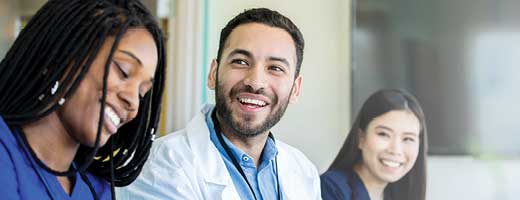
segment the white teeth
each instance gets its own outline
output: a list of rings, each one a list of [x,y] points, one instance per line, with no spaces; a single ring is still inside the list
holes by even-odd
[[[402,164],[401,163],[387,160],[386,160],[381,160],[381,162],[385,165],[391,167],[395,167],[393,168],[398,167]]]
[[[243,98],[239,98],[239,101],[243,103],[253,104],[256,105],[261,106],[265,106],[267,103],[263,101],[255,99]]]
[[[108,106],[105,108],[105,112],[108,117],[111,121],[116,127],[119,126],[121,120],[117,114],[115,112],[110,106]]]

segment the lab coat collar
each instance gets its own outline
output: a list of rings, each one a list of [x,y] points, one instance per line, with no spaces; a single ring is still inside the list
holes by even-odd
[[[222,199],[240,199],[237,191],[231,179],[231,177],[219,152],[210,139],[210,132],[205,120],[206,114],[212,110],[213,106],[210,105],[203,108],[186,127],[187,134],[187,138],[189,145],[192,150],[196,160],[204,169],[200,172],[208,186],[211,187],[210,191],[220,190]],[[300,191],[303,188],[312,188],[315,186],[309,184],[315,182],[312,176],[302,174],[301,170],[293,168],[300,165],[302,158],[296,157],[287,150],[287,145],[282,142],[275,139],[275,144],[278,151],[278,171],[280,185],[284,199],[311,199],[315,197],[304,196],[308,194]]]
[[[202,166],[206,166],[206,169],[202,171],[205,181],[215,184],[227,186],[229,185],[233,185],[232,181],[223,160],[220,155],[217,149],[211,141],[210,138],[210,133],[205,120],[205,114],[211,111],[214,105],[206,105],[194,118],[186,127],[188,141],[191,148],[198,161]]]
[[[315,188],[311,183],[315,182],[312,176],[306,174],[302,174],[300,170],[295,169],[295,167],[298,167],[300,163],[298,159],[297,159],[290,153],[286,149],[285,145],[281,141],[276,141],[277,148],[279,149],[277,157],[278,161],[278,166],[280,186],[282,193],[283,199],[314,199],[315,197],[308,196],[308,193],[302,192],[301,191],[302,188]]]

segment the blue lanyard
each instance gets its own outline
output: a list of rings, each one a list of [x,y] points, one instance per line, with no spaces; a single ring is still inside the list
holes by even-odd
[[[211,117],[213,122],[215,131],[218,138],[219,142],[223,147],[226,153],[231,160],[236,169],[238,170],[242,177],[246,182],[249,188],[255,199],[255,200],[259,200],[258,199],[255,192],[254,191],[243,170],[236,159],[231,152],[231,151],[230,147],[226,144],[223,138],[223,134],[221,131],[220,126],[216,117],[216,110],[214,110]],[[278,172],[277,155],[275,158],[276,182],[277,180],[277,199],[280,200],[281,198],[280,184],[279,183]],[[274,137],[270,131],[269,135],[269,139],[270,137],[275,143]]]

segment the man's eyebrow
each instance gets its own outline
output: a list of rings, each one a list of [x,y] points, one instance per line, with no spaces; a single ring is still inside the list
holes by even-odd
[[[274,61],[278,61],[283,63],[287,66],[290,67],[290,65],[287,59],[284,58],[271,56],[270,58],[269,56],[269,60]]]
[[[230,52],[229,57],[233,56],[237,54],[240,54],[250,58],[253,57],[252,53],[246,50],[242,49],[234,49],[234,50]],[[269,60],[274,61],[278,61],[283,63],[288,66],[290,66],[289,61],[286,59],[281,57],[271,56],[270,55]]]
[[[118,51],[129,56],[135,60],[136,60],[139,65],[142,66],[142,62],[136,55],[129,51],[124,50],[120,50]]]
[[[234,50],[230,52],[229,57],[233,56],[237,54],[241,54],[245,56],[250,58],[252,57],[252,53],[246,50],[242,49],[234,49]]]

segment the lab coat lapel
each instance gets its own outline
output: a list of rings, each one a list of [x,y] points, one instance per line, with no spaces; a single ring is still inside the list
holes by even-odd
[[[240,199],[237,191],[232,181],[228,171],[220,154],[210,139],[210,134],[205,119],[205,114],[211,110],[210,107],[205,107],[202,112],[197,114],[193,120],[187,125],[187,132],[188,142],[195,156],[197,154],[196,163],[200,164],[198,167],[206,182],[207,190],[212,196],[206,198],[213,199],[218,196],[220,196],[224,199]]]
[[[278,173],[283,199],[287,199],[290,200],[295,199],[302,200],[307,199],[311,199],[306,191],[301,191],[310,187],[306,187],[305,184],[309,183],[310,180],[304,175],[298,172],[297,165],[298,162],[289,154],[288,150],[281,145],[277,142],[278,155],[277,156],[278,167],[279,173]]]

